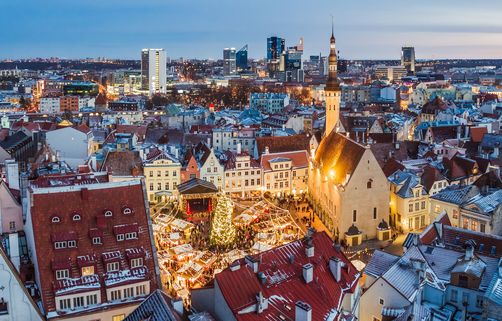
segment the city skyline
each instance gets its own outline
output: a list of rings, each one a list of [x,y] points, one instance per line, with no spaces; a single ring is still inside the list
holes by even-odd
[[[362,0],[355,3],[336,3],[326,0],[318,1],[313,5],[299,1],[277,2],[254,1],[245,5],[227,0],[217,1],[151,1],[147,4],[130,1],[109,0],[104,3],[94,0],[83,3],[67,2],[56,0],[45,3],[28,0],[21,3],[17,2],[5,3],[0,17],[5,25],[13,28],[1,28],[0,37],[3,41],[0,59],[11,58],[57,57],[68,58],[103,57],[127,59],[138,59],[141,48],[165,48],[169,57],[204,58],[221,59],[222,49],[226,47],[239,47],[249,44],[249,57],[264,58],[266,51],[266,38],[275,35],[286,38],[286,47],[296,44],[301,36],[305,38],[305,56],[329,52],[325,42],[331,32],[330,20],[333,13],[338,47],[343,58],[354,59],[399,59],[401,45],[413,45],[417,51],[417,59],[444,58],[498,58],[502,56],[502,44],[499,40],[502,33],[502,23],[497,17],[498,9],[502,9],[502,3],[494,0],[485,1],[483,6],[472,7],[472,2],[465,0],[458,1],[444,0],[439,3],[428,0],[401,6],[399,2],[391,0],[381,3],[368,0]]]

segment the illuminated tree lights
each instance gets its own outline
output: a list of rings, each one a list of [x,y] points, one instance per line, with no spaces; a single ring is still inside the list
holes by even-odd
[[[213,216],[210,234],[210,243],[215,246],[219,248],[227,248],[233,244],[234,244],[236,237],[236,230],[233,224],[232,219],[233,207],[233,203],[230,198],[223,194],[221,194],[218,199],[217,205],[213,214]]]

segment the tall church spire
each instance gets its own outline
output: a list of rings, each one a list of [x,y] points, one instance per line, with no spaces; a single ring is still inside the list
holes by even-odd
[[[325,88],[326,119],[325,127],[325,131],[324,135],[327,136],[337,127],[339,119],[340,105],[341,93],[340,84],[338,80],[337,73],[337,62],[336,41],[334,35],[334,30],[333,19],[332,21],[332,32],[330,40],[330,53],[328,59],[328,76]]]
[[[337,76],[337,61],[336,44],[336,40],[334,36],[334,31],[333,16],[332,18],[332,32],[330,40],[330,53],[328,58],[329,70],[327,83],[326,88],[328,90],[339,90],[339,84]]]

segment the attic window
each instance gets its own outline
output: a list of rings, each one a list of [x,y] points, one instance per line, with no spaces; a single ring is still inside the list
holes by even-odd
[[[130,214],[132,213],[132,210],[129,208],[127,207],[123,209],[123,214],[127,214],[125,215]]]
[[[58,216],[54,216],[51,221],[53,222],[51,223],[59,223],[60,222],[60,218]]]
[[[81,216],[79,214],[75,214],[74,216],[73,214],[73,221],[80,221],[81,220]]]
[[[108,210],[106,211],[105,211],[104,215],[105,217],[109,217],[113,216],[113,215],[112,211]]]

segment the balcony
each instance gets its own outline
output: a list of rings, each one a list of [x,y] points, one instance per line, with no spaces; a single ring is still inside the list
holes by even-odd
[[[57,281],[54,285],[54,290],[56,295],[61,295],[80,292],[85,292],[87,291],[100,289],[101,285],[100,283],[99,276],[95,274],[91,274],[93,275],[88,275],[77,278],[69,278]]]
[[[104,280],[107,287],[111,287],[121,285],[133,283],[149,279],[148,270],[145,266],[141,266],[136,268],[106,273]]]

